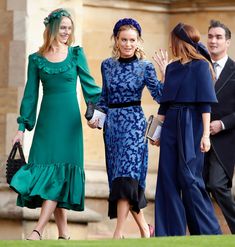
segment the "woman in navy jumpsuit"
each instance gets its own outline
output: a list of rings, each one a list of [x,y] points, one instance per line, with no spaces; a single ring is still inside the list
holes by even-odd
[[[204,47],[198,42],[200,38],[200,34],[194,27],[180,23],[175,27],[171,33],[171,40],[172,54],[179,59],[166,66],[165,84],[158,114],[158,118],[163,122],[160,144],[160,155],[158,175],[155,203],[155,228],[156,236],[164,236],[185,235],[187,226],[191,235],[210,234],[220,234],[221,230],[215,215],[212,203],[206,191],[202,176],[204,153],[210,149],[209,129],[211,104],[217,102],[213,86],[213,70],[209,62],[210,58]],[[157,142],[151,144],[158,144]]]

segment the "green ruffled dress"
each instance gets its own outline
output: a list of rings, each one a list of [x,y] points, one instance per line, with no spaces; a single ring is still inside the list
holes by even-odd
[[[18,194],[17,203],[18,206],[33,208],[41,207],[43,200],[53,200],[58,202],[58,207],[80,211],[84,210],[85,175],[84,173],[82,125],[76,89],[77,87],[77,76],[79,76],[83,95],[86,102],[90,101],[95,103],[98,101],[101,91],[94,81],[89,72],[85,56],[82,47],[68,47],[68,54],[65,60],[61,62],[51,62],[37,53],[29,55],[28,74],[28,78],[21,105],[20,112],[20,117],[16,120],[19,124],[19,130],[32,130],[36,121],[36,113],[38,97],[39,82],[42,81],[43,91],[43,97],[28,160],[28,164],[23,167],[15,174],[10,185]]]

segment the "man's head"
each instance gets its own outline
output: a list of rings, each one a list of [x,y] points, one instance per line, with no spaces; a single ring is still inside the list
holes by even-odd
[[[207,46],[210,53],[212,59],[216,61],[222,58],[227,54],[227,50],[230,44],[231,36],[231,32],[229,29],[229,28],[219,21],[215,20],[211,20],[210,25],[208,29],[208,35]]]

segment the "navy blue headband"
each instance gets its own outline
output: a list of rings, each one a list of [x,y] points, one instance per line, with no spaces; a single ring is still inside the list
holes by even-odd
[[[184,41],[194,47],[197,51],[198,52],[203,56],[209,61],[212,62],[209,54],[205,46],[200,42],[197,43],[190,39],[190,37],[189,37],[184,29],[184,24],[182,23],[178,23],[180,24],[177,24],[175,28],[174,28],[172,32],[180,39]]]
[[[120,28],[125,25],[131,25],[136,28],[139,34],[140,37],[141,35],[141,27],[137,21],[131,18],[123,18],[125,19],[120,19],[115,25],[113,29],[113,35],[116,37]]]

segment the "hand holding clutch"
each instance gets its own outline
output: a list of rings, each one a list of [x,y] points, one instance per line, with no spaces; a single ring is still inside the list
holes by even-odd
[[[146,138],[151,139],[149,140],[156,141],[158,139],[160,139],[161,132],[162,126],[163,123],[157,119],[157,118],[152,115],[151,115],[148,120],[148,122],[146,130]]]
[[[92,102],[88,102],[87,105],[87,109],[85,114],[85,118],[89,121],[88,124],[91,128],[97,128],[95,126],[100,129],[102,129],[103,128],[106,116],[106,115],[102,109],[98,107],[93,103]],[[98,125],[97,123],[98,120]]]
[[[92,123],[98,120],[98,123],[97,128],[101,129],[103,128],[106,117],[106,115],[101,109],[97,110],[99,109],[95,109],[94,112],[94,113],[91,120],[90,119],[90,123]]]

